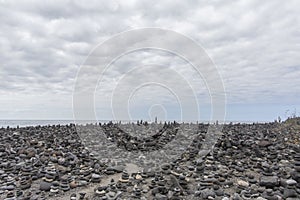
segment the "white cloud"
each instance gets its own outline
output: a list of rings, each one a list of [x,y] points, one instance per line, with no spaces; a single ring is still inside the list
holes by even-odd
[[[296,0],[284,2],[278,0],[261,2],[257,0],[241,1],[232,0],[222,4],[218,1],[161,1],[156,4],[150,1],[87,1],[53,1],[49,2],[35,1],[10,1],[2,0],[0,4],[0,78],[1,110],[6,110],[0,117],[5,118],[7,113],[14,113],[9,116],[18,118],[18,110],[23,113],[22,117],[39,116],[37,108],[40,103],[44,102],[46,110],[70,110],[65,112],[62,118],[71,116],[71,99],[77,71],[90,51],[98,44],[118,33],[132,28],[147,27],[159,27],[174,30],[187,35],[202,45],[218,67],[223,78],[229,103],[249,103],[253,104],[264,103],[298,104],[300,89],[300,63],[299,59],[300,45],[300,17],[299,12],[300,2]],[[202,88],[203,84],[190,70],[187,66],[178,59],[166,54],[155,54],[144,52],[127,56],[118,62],[107,74],[105,86],[101,94],[107,96],[120,76],[138,62],[145,64],[149,63],[168,64],[179,72],[187,79],[194,80],[195,85]],[[65,107],[56,105],[56,102],[44,101],[51,98],[56,97]],[[30,96],[27,101],[12,101],[13,98],[21,99]],[[205,91],[199,91],[199,95],[205,93]]]

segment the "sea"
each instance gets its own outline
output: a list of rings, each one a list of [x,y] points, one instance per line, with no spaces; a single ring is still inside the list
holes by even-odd
[[[19,126],[20,127],[35,126],[39,125],[43,126],[52,125],[56,125],[60,124],[61,125],[65,125],[73,123],[74,125],[75,121],[73,120],[0,120],[0,127],[15,127]],[[97,121],[87,120],[82,120],[80,121],[76,121],[76,124],[84,124],[97,123]],[[103,122],[107,122],[105,121],[100,121]]]

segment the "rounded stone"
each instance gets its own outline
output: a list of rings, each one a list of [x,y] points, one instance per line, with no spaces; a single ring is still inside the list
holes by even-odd
[[[40,184],[40,190],[43,191],[50,191],[51,187],[51,183],[44,181],[43,180]]]
[[[238,186],[245,188],[249,187],[249,183],[247,181],[239,180],[237,182]]]

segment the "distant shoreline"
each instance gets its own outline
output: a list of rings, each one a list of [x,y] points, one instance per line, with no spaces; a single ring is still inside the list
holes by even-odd
[[[56,125],[61,125],[74,124],[75,120],[2,120],[4,119],[0,120],[0,128],[2,127],[4,128],[8,126],[12,128],[19,126],[19,127],[36,126],[41,125],[39,126]],[[100,121],[92,120],[76,120],[76,125],[77,124],[83,125],[87,124],[104,123],[111,121],[117,122],[117,120],[98,120]],[[275,121],[239,121],[235,120],[237,121],[225,121],[225,124],[233,123],[234,124],[240,123],[243,124],[262,123],[271,123]],[[132,121],[126,120],[121,120],[121,123],[136,123],[137,120],[130,120]],[[202,123],[206,124],[210,122],[205,120],[206,121],[199,121],[198,123]],[[196,123],[198,122],[196,121],[187,121],[183,123]],[[175,120],[171,120],[169,121],[173,121]],[[160,123],[164,123],[164,120],[163,122]]]

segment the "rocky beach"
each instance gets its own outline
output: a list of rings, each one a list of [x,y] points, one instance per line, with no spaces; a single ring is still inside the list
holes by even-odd
[[[74,124],[64,125],[33,126],[12,128],[6,127],[0,128],[0,199],[11,200],[18,199],[22,200],[47,199],[69,199],[73,200],[86,199],[105,199],[109,200],[118,199],[192,199],[241,200],[245,199],[276,200],[284,199],[293,200],[300,199],[300,118],[292,118],[284,122],[256,123],[248,124],[236,123],[225,124],[212,151],[205,155],[201,155],[201,149],[207,138],[205,136],[210,124],[179,124],[175,122],[164,123],[159,126],[155,123],[139,122],[129,126],[112,123],[102,124],[92,124],[76,126]],[[123,156],[122,152],[130,152],[134,155],[143,152],[158,150],[171,141],[181,131],[191,131],[191,140],[184,152],[177,158],[163,164],[152,166],[145,163],[141,165],[133,164]],[[116,148],[120,149],[120,154],[111,155],[111,149],[102,148],[103,144],[94,144],[107,153],[107,157],[113,157],[118,159],[102,159],[84,145],[92,140],[83,141],[77,131],[88,129],[90,134],[105,136]],[[138,137],[133,134],[132,127],[145,135],[147,137]]]

